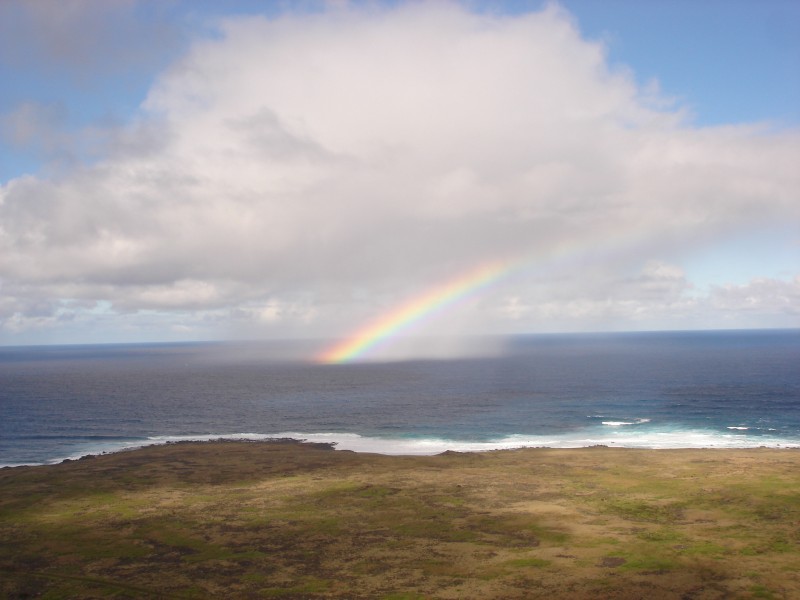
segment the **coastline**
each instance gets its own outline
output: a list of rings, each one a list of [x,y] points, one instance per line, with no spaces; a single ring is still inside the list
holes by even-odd
[[[33,597],[49,592],[76,597],[93,597],[130,588],[141,594],[190,597],[381,598],[678,597],[707,598],[800,596],[800,450],[788,448],[709,449],[533,448],[472,453],[447,452],[433,456],[391,456],[332,449],[331,444],[311,444],[289,439],[270,442],[207,441],[164,444],[51,465],[0,469],[0,570],[4,574],[0,595]]]
[[[726,433],[710,430],[675,429],[643,431],[637,427],[642,423],[605,423],[603,428],[577,432],[571,435],[529,435],[517,434],[499,438],[482,440],[464,440],[435,437],[379,437],[347,432],[311,433],[292,431],[265,434],[251,433],[228,433],[193,435],[188,434],[155,436],[143,438],[128,438],[91,445],[85,445],[80,449],[37,461],[13,463],[0,463],[0,468],[57,464],[64,461],[77,460],[86,456],[97,456],[129,451],[158,445],[189,442],[241,441],[254,442],[269,442],[289,439],[314,444],[331,445],[334,449],[392,456],[433,456],[447,451],[464,452],[483,452],[529,448],[576,449],[600,446],[636,449],[707,449],[800,448],[800,439],[780,437],[772,435],[755,435],[744,427],[727,427]]]

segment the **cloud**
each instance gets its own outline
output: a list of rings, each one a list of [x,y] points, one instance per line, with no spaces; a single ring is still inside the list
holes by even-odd
[[[465,309],[457,327],[531,329],[544,322],[626,326],[671,313],[688,320],[697,307],[679,263],[692,249],[754,227],[765,229],[799,219],[798,133],[753,127],[694,128],[650,87],[640,90],[629,72],[609,67],[603,45],[583,40],[571,16],[554,4],[539,12],[515,16],[476,14],[455,3],[414,3],[392,7],[336,7],[322,12],[222,19],[214,38],[200,38],[155,81],[134,123],[109,131],[100,161],[73,167],[53,178],[20,177],[0,187],[0,284],[13,297],[5,324],[36,312],[44,299],[55,316],[72,302],[105,302],[113,314],[162,313],[194,323],[227,321],[230,333],[339,334],[432,284],[487,260],[512,258],[531,265]],[[571,247],[569,267],[554,273],[547,260]],[[25,120],[18,114],[16,134],[25,138]],[[79,307],[68,310],[92,319]]]
[[[47,166],[47,171],[52,174],[72,171],[87,161],[106,158],[115,148],[127,144],[132,147],[135,139],[142,137],[143,132],[134,127],[124,130],[108,125],[93,125],[75,129],[69,125],[69,110],[62,103],[49,103],[25,102],[0,117],[0,142],[5,142],[14,154],[26,154],[34,156]]]
[[[141,133],[134,130],[122,133],[120,127],[144,95],[155,73],[171,62],[188,43],[186,31],[174,14],[177,7],[173,2],[144,2],[140,0],[61,0],[57,2],[14,0],[4,0],[0,5],[0,77],[5,83],[0,98],[0,181],[6,181],[24,169],[48,177],[71,171],[81,164],[110,158],[119,145],[132,142],[126,139]]]
[[[175,50],[180,45],[180,32],[170,25],[168,20],[156,18],[163,11],[156,6],[148,6],[138,0],[60,0],[56,3],[22,0],[4,0],[0,5],[0,62],[13,68],[40,71],[49,76],[67,77],[81,84],[88,84],[99,75],[107,75],[158,64],[165,51]],[[151,18],[143,18],[149,12]]]
[[[760,328],[796,326],[800,321],[800,274],[789,281],[772,278],[756,278],[742,285],[713,286],[707,291],[700,291],[688,281],[681,267],[651,260],[637,276],[624,279],[595,281],[588,285],[584,282],[573,281],[565,288],[549,289],[550,281],[535,289],[528,289],[528,296],[509,295],[497,302],[493,308],[496,329],[502,328],[502,321],[523,323],[532,330],[549,331],[568,331],[686,329]]]
[[[770,278],[758,278],[744,285],[734,285],[716,286],[712,291],[710,300],[715,310],[725,312],[729,314],[746,313],[758,316],[774,316],[782,313],[797,318],[800,314],[800,274],[789,281]]]
[[[44,154],[49,154],[55,145],[54,140],[48,136],[48,132],[62,127],[65,119],[65,111],[62,106],[54,105],[49,106],[28,102],[19,106],[12,112],[3,116],[1,124],[3,136],[15,146],[20,148],[35,147]]]

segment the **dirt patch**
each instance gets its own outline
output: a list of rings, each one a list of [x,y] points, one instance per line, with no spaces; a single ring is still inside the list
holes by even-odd
[[[598,566],[606,568],[615,568],[623,565],[627,562],[624,558],[618,557],[605,557],[599,562]]]

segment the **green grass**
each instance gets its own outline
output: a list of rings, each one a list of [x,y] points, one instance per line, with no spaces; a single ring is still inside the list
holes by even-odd
[[[330,582],[318,579],[312,579],[299,584],[288,587],[279,587],[263,588],[259,590],[259,594],[264,597],[271,598],[287,598],[317,594],[324,592],[330,587]]]
[[[516,559],[508,561],[505,564],[511,567],[518,568],[539,568],[548,566],[552,564],[552,561],[538,558],[525,558],[523,559]]]
[[[635,500],[619,498],[606,503],[604,510],[628,520],[664,524],[674,523],[682,518],[686,502],[670,502],[662,503],[651,501]]]
[[[657,529],[641,531],[636,534],[639,539],[652,542],[663,542],[676,543],[684,541],[687,539],[685,534],[675,528],[667,527],[661,527]]]
[[[627,554],[622,557],[627,561],[619,567],[620,569],[628,571],[674,571],[683,567],[683,563],[675,558],[671,557],[652,555],[653,554],[637,555]]]

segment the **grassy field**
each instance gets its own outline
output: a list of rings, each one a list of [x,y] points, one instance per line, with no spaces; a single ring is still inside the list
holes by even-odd
[[[391,457],[330,450],[323,446],[288,443],[218,442],[163,445],[49,466],[0,469],[0,595],[6,598],[438,598],[682,598],[800,598],[800,451],[787,449],[720,450],[532,449],[474,454],[447,453],[432,457]]]

